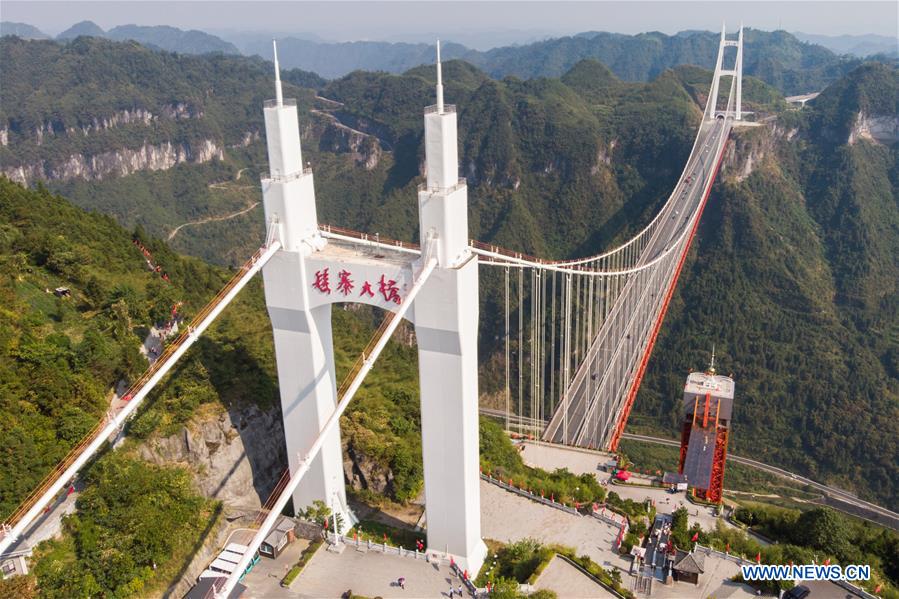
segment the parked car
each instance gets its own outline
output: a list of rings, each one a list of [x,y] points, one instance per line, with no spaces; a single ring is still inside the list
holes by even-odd
[[[783,596],[783,599],[804,599],[809,596],[810,590],[807,586],[803,585],[798,585],[787,591]]]

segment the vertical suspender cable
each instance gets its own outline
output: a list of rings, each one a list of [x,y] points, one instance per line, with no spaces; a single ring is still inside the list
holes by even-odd
[[[529,415],[532,420],[535,416],[535,410],[536,392],[535,388],[536,380],[536,365],[537,361],[536,356],[538,350],[535,337],[536,329],[536,283],[537,269],[532,267],[530,279],[531,284],[530,307],[530,324],[529,328],[530,342],[530,362],[529,385],[530,393],[529,410]]]
[[[540,282],[541,304],[540,323],[540,346],[541,350],[540,361],[539,386],[539,400],[538,411],[539,425],[541,429],[538,433],[537,439],[542,431],[545,407],[546,351],[546,296],[547,278],[545,273],[541,273]]]
[[[568,445],[568,420],[569,398],[570,375],[571,353],[571,321],[572,299],[572,275],[566,272],[566,290],[565,313],[565,349],[563,353],[564,365],[563,373],[564,375],[564,397],[563,414],[564,418],[563,425],[563,443]]]
[[[523,267],[518,272],[519,275],[518,280],[518,345],[517,351],[518,365],[518,406],[519,426],[520,424],[520,419],[523,415],[523,334],[524,320]]]
[[[577,275],[575,289],[575,301],[572,308],[575,313],[575,321],[574,354],[576,357],[573,367],[574,375],[579,367],[581,359],[582,331],[582,313],[583,277]]]
[[[505,413],[505,426],[507,433],[510,429],[510,312],[509,295],[510,289],[509,272],[509,268],[507,265],[505,268]]]
[[[551,331],[550,350],[551,354],[550,363],[550,389],[549,393],[550,405],[550,413],[552,413],[555,407],[555,375],[556,365],[555,366],[556,347],[556,271],[552,271],[551,294],[551,314],[549,327]]]

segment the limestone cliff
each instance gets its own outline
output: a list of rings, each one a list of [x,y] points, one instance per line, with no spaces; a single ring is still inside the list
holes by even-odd
[[[899,140],[899,118],[895,115],[873,116],[859,111],[854,125],[850,131],[848,139],[849,144],[855,144],[858,140],[863,139],[873,141],[887,145]]]
[[[774,120],[756,127],[735,130],[732,139],[725,152],[725,157],[722,166],[722,173],[733,177],[738,181],[743,181],[751,175],[754,170],[776,151],[779,144],[792,142],[798,134],[798,128],[785,126]]]
[[[286,460],[280,411],[276,409],[265,411],[251,405],[232,409],[228,411],[199,414],[179,432],[171,436],[152,439],[142,444],[139,451],[142,457],[154,463],[185,465],[192,471],[199,490],[206,496],[220,500],[224,503],[226,514],[240,513],[258,508],[270,494],[286,465]]]
[[[203,139],[195,142],[175,144],[168,142],[155,145],[146,144],[136,149],[122,149],[94,154],[73,154],[61,161],[40,160],[16,166],[0,166],[0,173],[21,184],[28,185],[38,180],[63,181],[76,180],[101,180],[114,176],[125,176],[141,170],[159,171],[169,169],[180,163],[203,163],[215,159],[224,160],[224,150],[217,141],[210,139]]]

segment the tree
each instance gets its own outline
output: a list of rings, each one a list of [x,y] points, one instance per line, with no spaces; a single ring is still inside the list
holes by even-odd
[[[821,507],[805,512],[798,518],[796,533],[798,544],[804,545],[832,553],[839,558],[844,556],[848,547],[848,541],[850,534],[848,524],[844,516],[829,508]]]
[[[690,546],[690,534],[688,528],[688,511],[684,506],[674,511],[672,515],[672,537],[676,545],[680,548],[685,549]]]
[[[490,595],[492,599],[520,599],[522,596],[519,589],[519,583],[512,578],[500,577],[495,580],[492,586]]]

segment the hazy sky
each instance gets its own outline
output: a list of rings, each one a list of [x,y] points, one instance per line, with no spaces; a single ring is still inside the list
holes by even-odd
[[[465,42],[465,37],[478,41],[477,46],[503,45],[512,41],[524,42],[541,36],[567,34],[593,30],[633,33],[656,30],[671,33],[687,29],[717,30],[725,19],[732,30],[742,21],[746,26],[768,30],[781,29],[831,35],[872,33],[897,36],[897,2],[809,1],[776,2],[719,0],[714,2],[659,1],[649,2],[567,2],[471,1],[449,2],[432,1],[404,2],[357,1],[305,2],[225,2],[210,0],[184,2],[120,1],[111,2],[79,1],[54,2],[2,0],[0,8],[1,19],[29,23],[53,35],[82,20],[92,20],[105,29],[121,24],[166,25],[210,31],[223,30],[264,31],[315,35],[328,40],[425,40],[437,35]],[[489,43],[493,33],[496,44]]]

